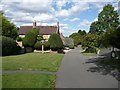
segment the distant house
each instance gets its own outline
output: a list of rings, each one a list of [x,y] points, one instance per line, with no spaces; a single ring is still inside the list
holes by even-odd
[[[50,36],[51,35],[55,33],[57,33],[61,36],[60,32],[59,31],[59,23],[58,21],[56,26],[37,26],[37,24],[35,20],[33,23],[33,26],[20,26],[19,31],[18,30],[19,37],[25,37],[25,33],[33,28],[37,28],[39,31],[39,35],[42,35],[43,37],[43,39],[48,40]],[[63,40],[63,35],[61,39]]]

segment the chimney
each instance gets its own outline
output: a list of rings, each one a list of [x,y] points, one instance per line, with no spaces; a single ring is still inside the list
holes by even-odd
[[[60,34],[59,29],[59,22],[57,22],[57,30],[58,34]]]
[[[33,28],[37,27],[36,26],[36,21],[34,19],[33,24]]]

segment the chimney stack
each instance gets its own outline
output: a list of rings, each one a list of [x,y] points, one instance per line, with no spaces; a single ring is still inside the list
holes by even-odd
[[[57,28],[58,34],[60,34],[59,29],[59,22],[57,22]]]
[[[35,20],[33,22],[33,28],[36,28],[36,24],[37,24]]]

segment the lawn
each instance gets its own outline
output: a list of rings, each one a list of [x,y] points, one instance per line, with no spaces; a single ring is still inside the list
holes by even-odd
[[[3,70],[38,70],[43,71],[56,72],[58,69],[60,65],[62,59],[64,55],[63,54],[47,53],[41,54],[43,53],[29,53],[25,54],[12,56],[8,56],[2,57],[2,66]]]
[[[60,65],[64,55],[63,54],[51,53],[43,53],[45,54],[39,53],[29,53],[25,54],[10,56],[6,56],[2,57],[2,69],[5,70],[37,70],[49,72],[56,72],[58,69]],[[55,81],[56,77],[56,75],[50,74],[32,73],[34,72],[27,73],[29,72],[23,72],[25,73],[20,73],[6,74],[2,74],[2,82],[3,88],[54,88]]]
[[[2,88],[53,88],[54,86],[55,75],[41,74],[27,73],[18,73],[14,74],[3,74],[3,75],[2,79],[3,77],[2,84],[3,85]]]

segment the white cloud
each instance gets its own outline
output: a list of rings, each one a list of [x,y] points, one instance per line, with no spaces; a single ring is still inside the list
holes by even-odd
[[[64,10],[66,9],[58,11],[56,13],[57,18],[58,17],[66,17],[70,15],[68,11],[69,10]]]
[[[66,21],[70,19],[66,18],[63,20]]]
[[[74,18],[69,21],[74,22],[81,20],[78,18]]]
[[[80,23],[78,26],[91,26],[89,25],[93,22],[91,21],[89,21],[85,19],[81,22]]]
[[[40,14],[36,16],[35,15],[34,19],[40,22],[52,22],[57,20],[53,15],[49,14]]]
[[[115,2],[119,0],[117,0],[72,0],[75,2]]]
[[[57,2],[57,6],[60,11],[64,5],[65,7],[66,3],[70,0],[60,0],[58,1]]]
[[[89,9],[89,4],[87,3],[82,2],[84,3],[75,3],[75,5],[69,9],[69,13],[73,15],[74,14],[79,14],[81,12]]]
[[[52,0],[47,0],[49,1],[43,0],[44,1],[40,0],[2,0],[2,2],[1,3],[5,5],[7,5],[8,8],[7,9],[11,7],[13,8],[14,6],[14,9],[21,10],[25,12],[37,12],[35,13],[40,12],[45,12],[43,13],[48,12],[48,8],[51,6]]]
[[[98,18],[96,18],[92,21],[98,21]]]
[[[59,17],[66,17],[71,15],[75,15],[80,13],[84,11],[89,9],[89,3],[86,3],[82,2],[84,3],[80,3],[72,2],[75,3],[71,6],[73,7],[71,7],[67,10],[65,9],[61,9],[57,11],[56,12],[56,16]]]

